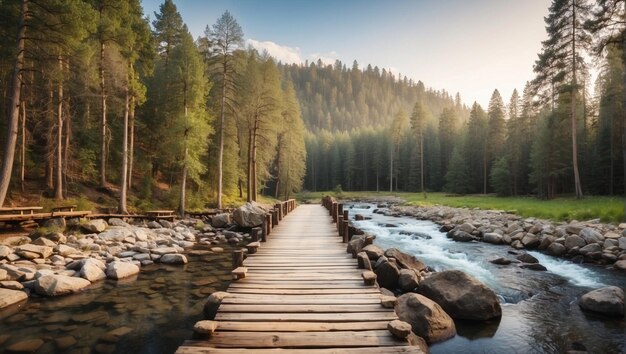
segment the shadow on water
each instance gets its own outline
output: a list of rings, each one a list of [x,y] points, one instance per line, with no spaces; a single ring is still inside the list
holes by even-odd
[[[394,247],[413,255],[437,271],[452,269],[461,270],[477,278],[494,291],[502,304],[503,315],[500,321],[484,323],[478,322],[456,321],[458,335],[449,340],[431,345],[430,349],[432,354],[447,353],[563,353],[569,350],[586,350],[590,353],[626,353],[626,321],[622,318],[609,318],[582,312],[577,304],[580,296],[588,291],[608,285],[626,288],[626,276],[606,267],[574,263],[535,252],[531,252],[549,271],[543,272],[520,268],[514,255],[509,253],[510,247],[477,242],[463,243],[449,240],[436,224],[407,217],[390,217],[373,213],[374,207],[362,208],[358,205],[351,209],[350,215],[361,214],[372,219],[354,222],[358,227],[371,234],[376,235],[375,243],[384,249]],[[502,257],[515,262],[509,265],[494,265],[489,260]]]
[[[206,298],[213,292],[227,289],[231,279],[230,270],[231,264],[229,247],[225,245],[223,253],[200,256],[188,255],[189,263],[183,266],[173,266],[155,265],[143,268],[138,276],[118,281],[107,280],[94,284],[87,290],[77,294],[54,298],[31,298],[20,306],[0,312],[0,353],[12,344],[29,339],[42,339],[44,343],[37,353],[87,353],[96,352],[119,353],[172,353],[185,340],[191,338],[193,324],[202,318],[202,311]]]

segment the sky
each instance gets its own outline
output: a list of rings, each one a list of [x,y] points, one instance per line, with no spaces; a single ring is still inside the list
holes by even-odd
[[[541,48],[541,41],[546,40],[544,17],[548,15],[549,0],[331,0],[173,0],[194,38],[203,35],[206,26],[214,24],[224,11],[229,10],[243,28],[246,44],[268,52],[282,62],[295,63],[320,60],[332,64],[337,58],[350,67],[355,59],[362,69],[370,64],[422,82],[428,87],[447,90],[451,95],[459,92],[464,103],[470,105],[475,101],[486,107],[495,88],[507,103],[515,87],[521,93],[525,83],[533,78],[533,65]],[[145,14],[153,20],[163,0],[142,0]]]

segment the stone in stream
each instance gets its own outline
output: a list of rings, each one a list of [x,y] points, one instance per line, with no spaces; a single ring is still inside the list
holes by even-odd
[[[48,275],[37,279],[34,285],[34,289],[37,294],[47,296],[55,296],[78,292],[91,284],[88,280],[81,278],[62,275]]]
[[[475,320],[488,320],[494,318],[500,318],[502,314],[501,308],[497,297],[493,291],[476,279],[461,271],[455,270],[449,270],[435,273],[421,282],[418,287],[417,292],[431,299],[441,306],[450,316],[456,319]]]
[[[200,336],[203,337],[208,337],[212,335],[213,333],[217,328],[218,324],[216,321],[207,320],[204,320],[196,322],[193,328],[195,334]]]
[[[494,244],[498,244],[502,243],[502,235],[501,235],[497,233],[485,233],[482,240],[485,242]]]
[[[108,241],[116,241],[120,242],[127,238],[127,237],[132,236],[132,232],[128,228],[122,227],[112,227],[107,230],[99,234],[98,237],[103,240]]]
[[[408,269],[414,269],[420,271],[420,272],[426,270],[426,265],[422,262],[413,256],[403,252],[395,248],[390,248],[386,250],[384,255],[389,258],[395,258],[397,263],[401,268]]]
[[[209,320],[213,320],[223,299],[231,294],[227,292],[218,291],[213,293],[209,296],[205,305],[203,311],[205,318]]]
[[[526,248],[533,249],[531,248],[536,248],[540,245],[540,241],[538,236],[531,233],[526,233],[520,241],[524,246]]]
[[[347,253],[351,253],[354,259],[358,253],[362,251],[362,249],[368,245],[372,244],[375,237],[370,235],[354,235],[348,243],[347,249]]]
[[[44,345],[44,341],[41,339],[31,339],[29,340],[25,340],[12,344],[8,347],[6,349],[8,353],[35,353],[38,349]]]
[[[106,272],[107,277],[113,279],[120,279],[128,277],[139,273],[140,270],[139,267],[132,263],[119,261],[115,261],[108,264]]]
[[[400,274],[398,267],[392,262],[386,262],[375,268],[375,273],[377,276],[377,281],[379,286],[393,291],[398,287],[398,281]]]
[[[189,263],[187,259],[184,255],[175,253],[173,254],[166,254],[161,257],[159,261],[162,263],[167,264],[184,264]]]
[[[499,265],[508,265],[512,263],[512,261],[503,257],[498,257],[500,258],[493,259],[488,262]]]
[[[248,202],[233,211],[233,219],[239,226],[244,227],[254,227],[261,226],[265,220],[265,216],[268,211],[259,204],[255,202]]]
[[[596,243],[590,243],[585,246],[581,248],[580,247],[579,253],[583,255],[587,255],[587,254],[596,252],[600,252],[602,251],[602,247],[600,244]]]
[[[2,269],[0,269],[0,281],[2,281],[8,278],[8,274],[6,270]]]
[[[174,247],[163,247],[159,248],[156,248],[151,250],[151,254],[162,255],[176,253],[178,253],[178,250]]]
[[[27,299],[28,297],[27,293],[23,291],[0,288],[0,309],[14,304]]]
[[[521,268],[533,270],[538,271],[547,271],[547,268],[544,266],[538,263],[527,263],[522,265],[521,264]]]
[[[616,317],[623,317],[625,312],[624,297],[624,292],[621,288],[614,286],[603,287],[589,292],[583,295],[580,300],[579,305],[583,310],[599,313],[609,316]]]
[[[71,347],[77,343],[77,340],[72,336],[62,336],[64,337],[59,337],[55,339],[55,342],[57,349],[61,350],[65,350]]]
[[[14,252],[12,250],[10,247],[4,245],[0,245],[0,259],[6,258],[7,257]]]
[[[613,267],[617,270],[624,271],[626,271],[626,260],[619,260],[615,262]]]
[[[20,282],[14,281],[0,281],[0,288],[3,288],[13,290],[22,290],[25,288],[24,287]]]
[[[565,246],[567,250],[569,250],[575,247],[584,247],[586,244],[585,240],[577,235],[571,235],[565,238],[564,246]]]
[[[539,262],[538,259],[531,255],[527,253],[520,254],[522,255],[517,256],[517,259],[525,263],[533,264]]]
[[[580,237],[585,240],[587,244],[596,243],[600,243],[604,242],[604,237],[601,233],[596,230],[592,228],[585,228],[580,231],[579,236]]]
[[[456,328],[453,320],[438,304],[424,296],[413,293],[408,293],[399,297],[396,302],[395,311],[400,320],[410,324],[414,333],[419,336],[424,338],[428,343],[433,343],[445,340],[456,335]]]
[[[99,338],[100,341],[110,343],[117,343],[121,337],[125,336],[133,331],[133,329],[128,327],[120,327],[115,329],[108,332]]]
[[[32,244],[42,246],[53,247],[57,246],[55,242],[44,237],[39,237],[32,242]]]
[[[397,300],[396,296],[384,295],[385,294],[381,295],[381,306],[385,308],[394,308]],[[382,288],[385,290],[387,289]]]

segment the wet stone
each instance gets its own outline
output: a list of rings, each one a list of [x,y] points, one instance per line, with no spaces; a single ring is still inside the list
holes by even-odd
[[[66,336],[58,338],[55,339],[55,343],[58,349],[63,350],[65,350],[71,347],[77,343],[77,341],[74,337],[70,336]]]
[[[26,340],[15,343],[11,345],[7,348],[7,353],[33,353],[37,351],[44,343],[44,341],[40,339],[29,339],[31,340]]]

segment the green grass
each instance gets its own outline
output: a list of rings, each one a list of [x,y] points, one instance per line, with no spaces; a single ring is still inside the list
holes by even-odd
[[[342,192],[338,195],[333,192],[304,192],[297,195],[297,199],[302,202],[315,202],[325,195],[330,195],[340,198],[354,198],[394,196],[403,199],[406,204],[422,206],[443,205],[454,207],[505,210],[526,217],[535,217],[557,221],[586,220],[598,218],[605,222],[619,223],[624,216],[625,200],[621,197],[589,196],[579,200],[572,197],[564,197],[551,200],[542,200],[531,197],[499,197],[491,195],[469,195],[461,196],[442,193],[428,193],[426,200],[421,193],[358,192]]]

